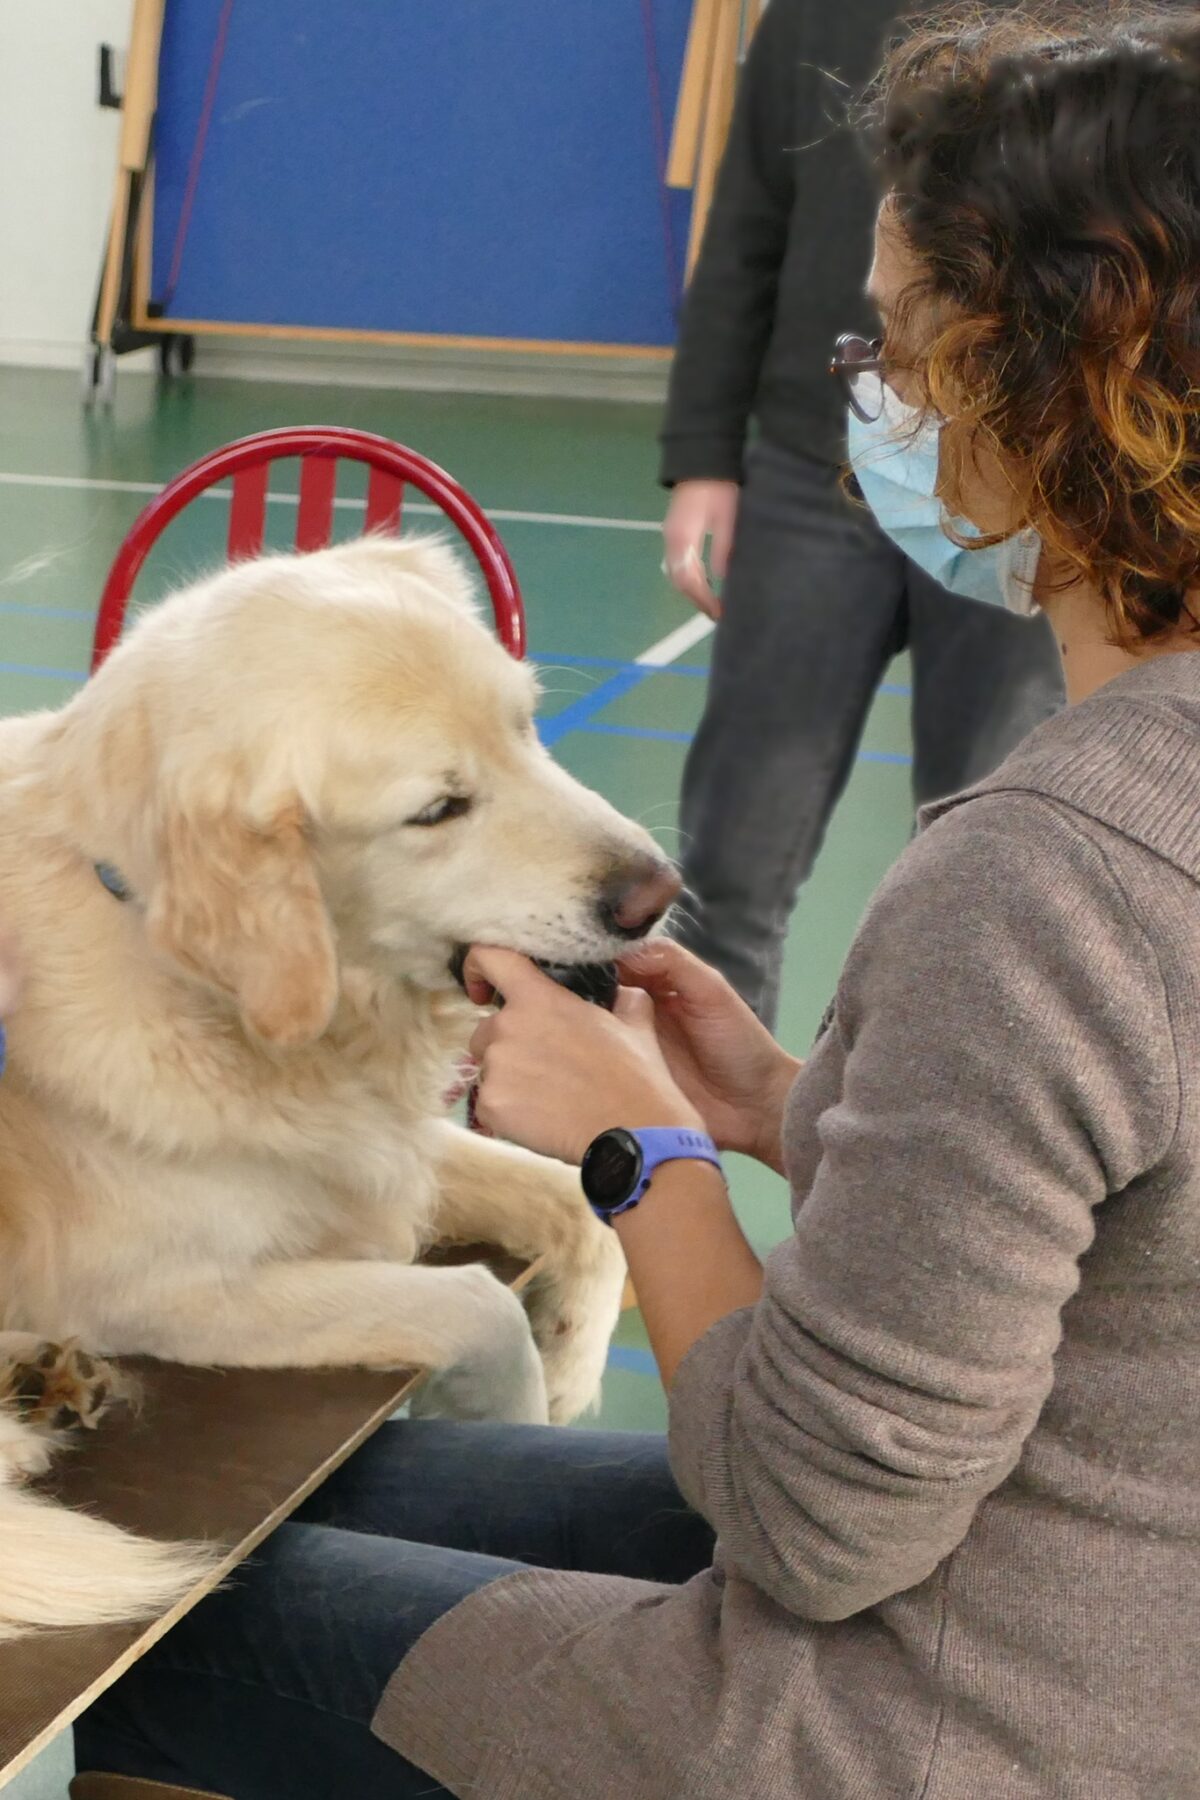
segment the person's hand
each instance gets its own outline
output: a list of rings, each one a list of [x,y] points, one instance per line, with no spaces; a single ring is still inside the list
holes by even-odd
[[[696,1107],[719,1148],[743,1152],[780,1171],[782,1118],[787,1095],[801,1064],[781,1048],[725,978],[682,946],[667,939],[652,939],[629,953],[619,964],[622,983],[642,989],[651,1001],[658,1047],[678,1088]]]
[[[721,605],[710,584],[703,557],[705,540],[710,538],[709,564],[713,578],[725,579],[734,536],[741,490],[737,482],[721,480],[690,480],[679,483],[673,491],[663,525],[665,551],[664,570],[673,586],[700,610],[715,619],[721,615]]]
[[[500,995],[505,1005],[478,1025],[469,1047],[480,1072],[476,1095],[476,1120],[484,1130],[568,1163],[578,1163],[594,1137],[613,1127],[634,1129],[660,1126],[704,1130],[697,1108],[678,1088],[655,1039],[654,1008],[645,994],[623,988],[611,1014],[560,987],[524,956],[501,948],[473,946],[462,971],[469,997],[481,1005]]]

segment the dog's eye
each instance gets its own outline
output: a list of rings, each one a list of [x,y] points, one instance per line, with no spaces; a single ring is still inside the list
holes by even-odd
[[[406,821],[408,825],[425,827],[434,826],[464,815],[470,810],[472,802],[467,796],[448,796],[439,798]]]

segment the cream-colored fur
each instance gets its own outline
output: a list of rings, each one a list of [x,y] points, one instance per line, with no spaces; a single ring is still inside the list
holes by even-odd
[[[203,1364],[420,1366],[432,1371],[419,1407],[513,1421],[570,1418],[593,1402],[619,1303],[624,1269],[614,1235],[591,1218],[573,1170],[451,1125],[441,1102],[476,1016],[446,975],[454,945],[486,940],[562,961],[601,959],[620,948],[596,904],[604,884],[658,856],[651,839],[551,762],[531,727],[535,682],[475,618],[467,582],[453,553],[436,542],[367,540],[309,556],[249,562],[201,582],[151,612],[65,710],[0,724],[0,920],[15,933],[25,977],[0,1094],[0,1330]],[[0,1417],[0,1636],[30,1624],[80,1622],[155,1607],[196,1565],[35,1501],[11,1487],[41,1451],[11,1413]],[[528,1311],[485,1269],[411,1266],[438,1237],[491,1242],[547,1262]],[[436,825],[409,822],[448,793],[470,798],[470,811]],[[132,898],[116,900],[96,878],[96,863],[119,868]]]

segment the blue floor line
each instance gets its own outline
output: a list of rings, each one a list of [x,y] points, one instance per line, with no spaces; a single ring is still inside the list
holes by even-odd
[[[530,660],[541,667],[551,668],[556,664],[566,667],[594,668],[624,670],[645,667],[630,660],[610,657],[529,651]],[[665,676],[675,675],[693,679],[707,680],[712,675],[709,665],[675,663],[649,670],[651,674]],[[893,697],[911,698],[912,688],[908,683],[881,682],[876,690],[877,694]]]
[[[556,664],[566,667],[595,668],[622,670],[643,667],[629,660],[609,657],[530,651],[530,660],[540,666],[551,668]],[[712,670],[706,665],[674,663],[651,670],[652,674],[667,676],[676,675],[694,679],[708,679]],[[911,688],[908,684],[884,682],[876,689],[877,693],[893,697],[911,698]]]
[[[86,678],[86,671],[30,665],[17,662],[0,662],[0,674],[17,675],[45,679],[65,680],[82,683]]]
[[[573,728],[583,733],[593,735],[608,735],[689,744],[692,740],[694,733],[655,728],[596,721],[584,723]]]
[[[573,732],[684,744],[691,743],[694,733],[602,721],[595,716],[613,703],[655,676],[665,673],[708,673],[698,667],[659,669],[653,666],[611,659],[559,657],[559,661],[567,665],[612,668],[613,674],[538,726],[542,743],[549,748]],[[87,679],[87,671],[0,661],[0,674],[81,683]],[[911,754],[860,749],[857,758],[859,762],[911,767]],[[883,684],[879,692],[907,696],[909,688],[894,684]]]
[[[37,603],[12,601],[7,599],[0,599],[0,619],[9,614],[20,614],[74,619],[84,621],[94,621],[97,609],[62,607]]]
[[[581,729],[599,712],[640,685],[656,672],[653,667],[633,664],[622,668],[587,693],[541,724],[538,732],[545,747],[551,747],[569,733]]]
[[[707,680],[710,674],[708,666],[675,663],[661,667],[649,666],[625,659],[561,653],[547,654],[530,652],[530,661],[549,670],[555,666],[604,669],[636,677],[631,686],[651,677],[675,675],[692,679]],[[96,615],[93,610],[0,600],[0,623],[7,613],[92,621]],[[911,688],[906,684],[882,683],[876,692],[880,694],[904,698],[911,697]],[[13,663],[2,665],[3,672],[35,675],[47,673],[37,666]],[[55,677],[84,680],[84,671],[51,671]]]
[[[570,728],[582,734],[612,736],[687,744],[692,741],[693,733],[591,720],[585,720]],[[864,749],[858,752],[857,760],[861,762],[911,767],[911,754]]]
[[[543,744],[549,748],[571,733],[624,737],[632,739],[689,744],[694,733],[602,721],[593,716],[658,673],[652,666],[630,664],[621,666],[614,675],[540,725],[539,732]],[[87,679],[86,671],[0,661],[0,674],[81,683]],[[860,750],[857,757],[858,762],[911,767],[912,758],[908,753]]]
[[[650,1351],[641,1348],[611,1345],[608,1354],[608,1367],[650,1376],[657,1376],[657,1366]]]

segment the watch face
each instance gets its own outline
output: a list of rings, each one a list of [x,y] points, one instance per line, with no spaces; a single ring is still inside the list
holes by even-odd
[[[641,1173],[643,1159],[640,1145],[631,1133],[619,1128],[604,1133],[594,1140],[585,1155],[581,1167],[582,1183],[586,1197],[595,1205],[602,1207],[615,1206],[630,1198],[634,1191]]]

